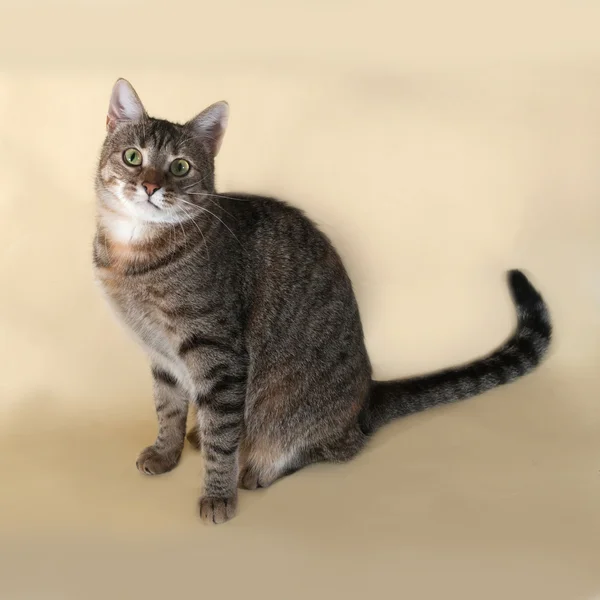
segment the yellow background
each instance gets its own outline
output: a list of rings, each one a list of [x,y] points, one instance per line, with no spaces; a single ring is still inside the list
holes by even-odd
[[[0,525],[0,599],[5,600],[192,597],[345,598],[589,600],[600,595],[600,178],[600,7],[595,0],[421,1],[346,0],[178,2],[30,0],[3,5],[0,26]],[[540,370],[520,382],[469,401],[408,418],[385,429],[352,465],[311,467],[263,492],[241,492],[237,519],[217,529],[202,526],[196,514],[202,460],[188,448],[177,471],[157,479],[144,478],[134,469],[137,452],[153,440],[156,424],[145,357],[113,319],[93,281],[90,259],[94,220],[93,180],[111,86],[119,75],[131,80],[151,114],[183,121],[218,99],[231,102],[230,126],[217,164],[219,190],[276,194],[305,209],[336,242],[354,282],[377,377],[416,374],[474,358],[503,341],[515,323],[503,272],[512,267],[524,268],[549,302],[557,332],[549,359]]]

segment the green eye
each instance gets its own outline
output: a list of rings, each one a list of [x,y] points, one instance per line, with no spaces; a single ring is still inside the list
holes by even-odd
[[[190,164],[186,160],[182,159],[176,159],[171,163],[170,170],[172,174],[178,177],[185,176],[189,172],[190,168]]]
[[[124,151],[123,155],[123,159],[125,163],[133,166],[137,166],[141,165],[142,161],[142,155],[137,149],[131,148]]]

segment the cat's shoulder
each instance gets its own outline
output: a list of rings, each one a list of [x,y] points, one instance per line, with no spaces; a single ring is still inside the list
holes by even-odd
[[[283,200],[274,197],[251,194],[247,193],[229,192],[217,195],[236,213],[245,213],[248,215],[252,215],[261,220],[272,218],[285,218],[293,220],[309,221],[303,210]]]

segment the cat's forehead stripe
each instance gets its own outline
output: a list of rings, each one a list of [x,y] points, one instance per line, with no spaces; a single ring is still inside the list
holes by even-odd
[[[180,136],[180,132],[176,126],[167,122],[158,120],[153,120],[146,129],[146,135],[149,137],[148,141],[158,150],[165,150],[171,147],[173,147],[176,141]]]

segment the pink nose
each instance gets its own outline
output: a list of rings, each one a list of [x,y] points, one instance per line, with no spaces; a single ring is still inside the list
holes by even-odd
[[[142,185],[149,196],[152,196],[159,188],[160,190],[160,186],[157,185],[152,183],[144,182],[143,181]]]

